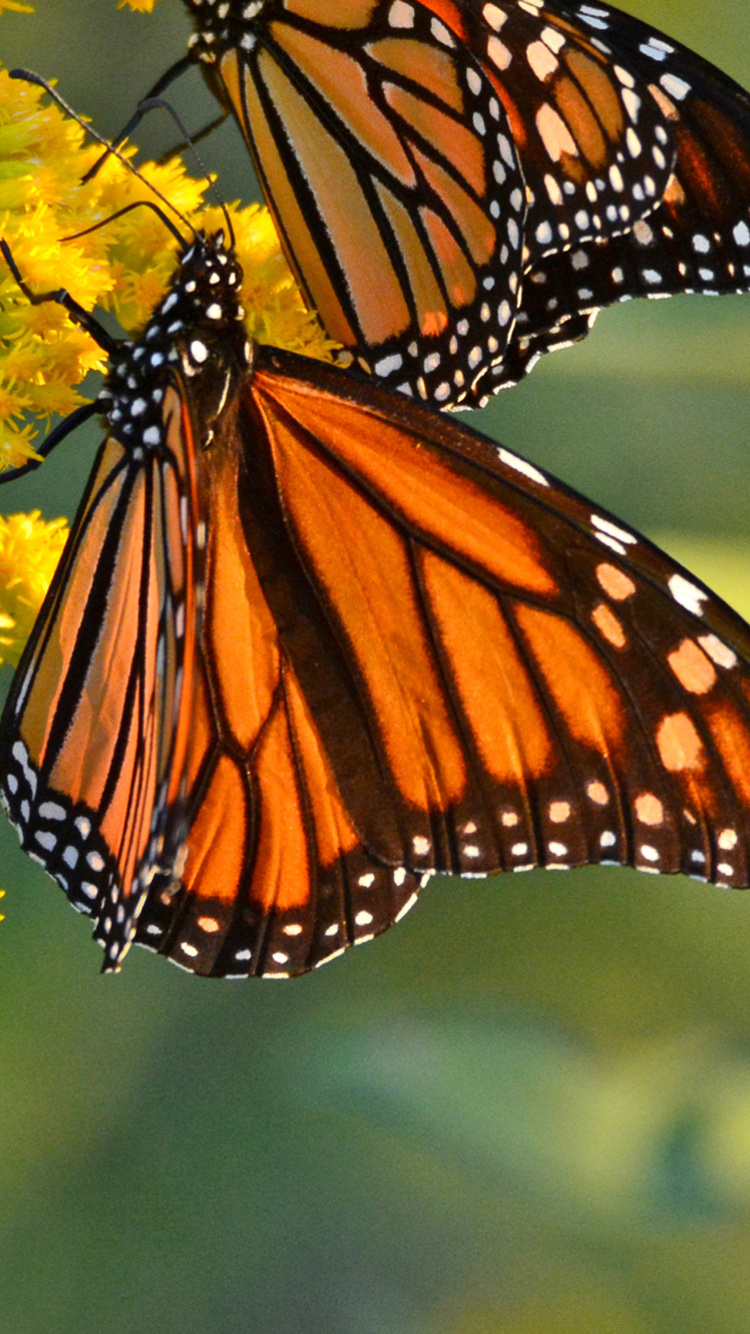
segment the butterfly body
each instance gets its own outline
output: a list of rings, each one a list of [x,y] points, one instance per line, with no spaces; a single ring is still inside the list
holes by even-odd
[[[473,0],[351,0],[347,5],[275,0],[248,5],[235,0],[219,5],[185,0],[197,26],[191,48],[216,93],[238,118],[292,265],[329,333],[369,371],[405,392],[444,407],[473,407],[495,389],[518,380],[542,353],[585,336],[601,306],[637,295],[746,291],[750,285],[750,100],[744,91],[698,56],[611,6],[511,0],[501,5]]]
[[[746,886],[750,870],[750,629],[651,545],[527,462],[446,417],[355,375],[275,349],[247,345],[238,302],[239,269],[221,234],[199,239],[183,257],[171,288],[143,335],[114,355],[104,395],[109,430],[57,573],[16,676],[0,725],[0,792],[23,845],[57,879],[76,908],[92,916],[108,969],[116,970],[133,940],[204,976],[282,976],[305,971],[385,929],[410,907],[423,880],[437,870],[467,875],[612,862]]]
[[[112,361],[100,399],[108,427],[68,543],[8,699],[5,714],[23,717],[16,735],[4,732],[3,802],[28,851],[58,878],[75,907],[96,917],[96,935],[113,967],[127,948],[144,897],[161,887],[168,891],[184,847],[183,774],[194,681],[206,558],[199,535],[205,528],[205,497],[200,494],[200,452],[182,426],[180,401],[171,386],[177,369],[189,379],[209,360],[201,376],[202,448],[226,391],[226,362],[235,363],[245,347],[244,326],[221,320],[221,346],[214,337],[219,307],[212,297],[218,279],[230,292],[239,277],[224,255],[220,265],[198,246],[184,257],[188,272],[178,297],[170,291],[137,342],[123,342]],[[178,336],[187,325],[192,337],[184,344]]]

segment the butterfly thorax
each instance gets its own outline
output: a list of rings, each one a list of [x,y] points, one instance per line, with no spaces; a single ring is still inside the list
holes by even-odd
[[[111,433],[138,458],[141,452],[160,448],[163,442],[163,400],[168,386],[177,371],[192,381],[197,377],[206,382],[204,399],[212,399],[211,384],[216,383],[217,412],[231,368],[247,366],[247,342],[239,296],[243,271],[225,245],[222,232],[211,238],[200,234],[182,256],[167,293],[138,338],[122,342],[119,356],[113,360],[101,396]]]

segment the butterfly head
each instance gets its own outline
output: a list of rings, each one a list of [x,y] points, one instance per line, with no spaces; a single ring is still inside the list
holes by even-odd
[[[237,366],[246,367],[249,358],[240,293],[243,272],[221,231],[210,237],[200,233],[183,253],[169,289],[139,337],[122,343],[120,356],[113,359],[106,384],[100,395],[112,434],[128,447],[149,449],[161,446],[163,433],[163,396],[175,371],[187,378],[225,383],[227,374]]]
[[[164,335],[173,341],[167,358],[174,362],[181,360],[183,372],[190,377],[197,374],[215,360],[226,359],[227,347],[235,355],[245,344],[244,311],[239,301],[243,274],[232,247],[227,245],[223,231],[209,237],[200,233],[182,256],[168,295],[153,316],[145,335],[146,341]]]

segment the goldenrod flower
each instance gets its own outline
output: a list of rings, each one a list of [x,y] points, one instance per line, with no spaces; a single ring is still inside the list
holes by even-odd
[[[150,182],[195,227],[221,225],[221,213],[214,207],[205,219],[200,209],[210,183],[189,178],[181,161],[143,167],[141,180],[111,156],[94,179],[83,186],[80,179],[101,151],[84,143],[84,130],[54,105],[48,105],[40,88],[14,80],[0,69],[0,233],[10,244],[16,263],[32,290],[42,292],[63,286],[88,311],[98,304],[112,311],[128,333],[143,324],[165,290],[174,266],[174,240],[153,208],[138,208],[111,222],[104,221],[138,200],[157,201],[145,182]],[[66,415],[82,402],[79,387],[88,372],[105,368],[101,348],[55,303],[31,306],[3,265],[0,269],[0,468],[20,465],[32,454],[35,434],[30,415],[41,418],[36,431],[41,434],[53,414]],[[230,209],[238,238],[238,253],[248,275],[247,304],[252,335],[326,358],[333,348],[306,309],[281,254],[269,217],[254,205],[248,209]],[[79,239],[65,241],[100,220],[104,225]]]
[[[16,665],[50,583],[66,540],[68,528],[67,520],[60,518],[47,523],[36,509],[30,514],[15,514],[6,518],[0,517],[0,664],[7,662]]]

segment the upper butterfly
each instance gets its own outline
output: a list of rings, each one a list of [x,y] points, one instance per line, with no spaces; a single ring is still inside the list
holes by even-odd
[[[474,874],[589,863],[628,863],[646,871],[684,872],[734,888],[750,883],[750,628],[650,544],[524,460],[439,414],[351,373],[268,347],[248,346],[238,298],[241,271],[220,234],[185,247],[171,288],[137,340],[118,345],[103,337],[112,362],[99,403],[109,426],[61,561],[12,686],[0,725],[0,791],[25,848],[56,878],[76,908],[92,915],[108,969],[116,969],[132,939],[201,974],[283,976],[313,967],[384,929],[404,913],[431,871]]]
[[[693,53],[612,7],[549,0],[264,0],[185,0],[196,25],[190,58],[202,61],[209,84],[239,121],[294,270],[329,333],[368,370],[408,393],[445,407],[476,407],[495,389],[517,381],[542,353],[585,336],[601,306],[636,295],[747,291],[750,282],[750,98],[738,85]]]

